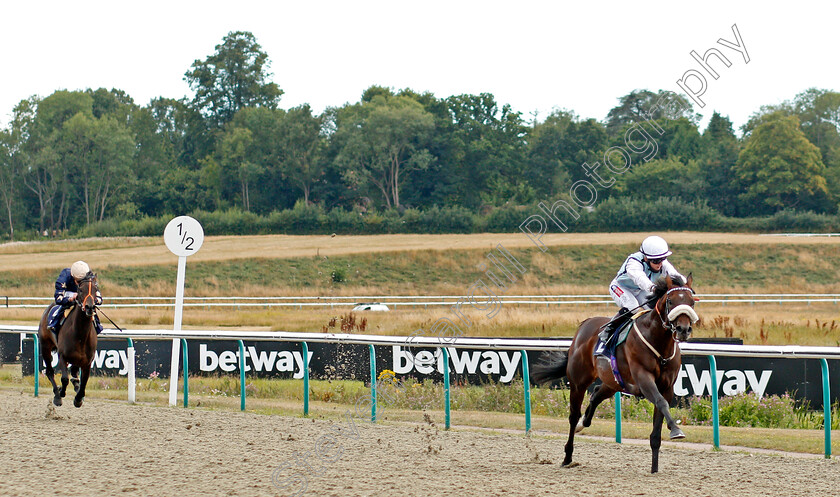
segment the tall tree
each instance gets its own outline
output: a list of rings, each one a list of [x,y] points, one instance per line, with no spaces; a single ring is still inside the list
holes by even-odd
[[[193,105],[219,127],[230,121],[239,109],[254,106],[276,107],[283,92],[276,83],[270,81],[272,74],[268,71],[269,65],[268,57],[251,32],[236,31],[224,36],[222,43],[215,47],[216,52],[202,61],[196,59],[184,78],[195,92]]]
[[[18,179],[22,173],[20,157],[20,141],[12,129],[4,129],[0,131],[0,194],[2,194],[3,205],[6,211],[9,230],[10,240],[14,240],[14,229],[13,210],[18,199],[16,194]]]
[[[733,169],[737,161],[740,147],[732,126],[732,122],[715,111],[702,137],[702,150],[701,163],[708,186],[707,195],[708,201],[711,206],[720,212],[730,216],[736,214],[737,202],[733,202],[737,195],[735,188],[735,180]]]
[[[619,105],[610,110],[606,118],[607,131],[612,136],[616,136],[625,126],[652,120],[675,120],[684,117],[696,125],[702,116],[694,112],[691,104],[686,97],[669,91],[661,90],[656,93],[649,90],[635,90],[619,98]]]
[[[253,142],[253,133],[247,128],[233,126],[222,137],[219,148],[219,152],[222,159],[221,166],[231,171],[238,181],[240,186],[240,197],[244,211],[250,211],[250,186],[260,172],[259,165],[251,160],[249,150]]]
[[[808,207],[818,196],[827,194],[824,165],[821,159],[819,149],[808,141],[800,127],[798,119],[794,116],[780,116],[760,124],[753,130],[740,154],[734,169],[736,180],[741,188],[741,199],[753,207],[753,214],[763,214],[770,213],[786,208],[797,208]]]
[[[408,97],[385,97],[377,94],[370,102],[358,104],[344,109],[339,118],[336,139],[342,144],[338,159],[344,167],[344,175],[351,183],[361,186],[370,184],[380,191],[387,207],[400,207],[400,191],[411,171],[427,168],[432,159],[425,145],[434,126],[434,119],[418,102]]]
[[[586,178],[586,171],[581,165],[585,163],[593,164],[602,160],[601,156],[606,148],[607,138],[604,126],[593,119],[581,120],[571,111],[558,110],[553,112],[542,122],[535,125],[528,138],[529,175],[534,188],[542,194],[552,197],[561,191],[567,191],[572,182]]]
[[[60,134],[65,123],[77,115],[92,116],[93,99],[88,93],[60,90],[41,100],[33,99],[29,107],[34,110],[30,134],[26,144],[28,163],[23,179],[25,186],[34,193],[38,201],[39,231],[62,229],[66,227],[68,211],[68,204],[72,196],[68,182],[68,175],[65,162],[61,160],[60,145]]]
[[[324,174],[324,163],[322,159],[324,147],[324,140],[322,132],[324,121],[322,117],[313,115],[308,104],[300,106],[289,110],[282,119],[278,139],[280,148],[281,168],[284,176],[300,188],[306,204],[310,204],[310,196],[313,184]]]
[[[503,203],[510,199],[503,197],[522,190],[520,184],[525,183],[525,138],[527,130],[519,114],[506,104],[500,107],[492,94],[484,93],[477,95],[464,94],[450,97],[446,99],[451,125],[447,128],[450,135],[446,160],[450,169],[454,192],[448,201],[475,208],[484,203]],[[499,185],[513,187],[506,191],[500,190]]]

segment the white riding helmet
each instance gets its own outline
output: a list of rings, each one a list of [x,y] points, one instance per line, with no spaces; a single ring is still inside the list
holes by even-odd
[[[649,259],[658,259],[665,258],[672,254],[668,247],[667,242],[662,238],[658,236],[649,236],[641,243],[640,251]]]
[[[83,279],[90,271],[90,267],[86,262],[82,261],[78,261],[73,263],[70,269],[71,275],[74,279],[79,280]]]

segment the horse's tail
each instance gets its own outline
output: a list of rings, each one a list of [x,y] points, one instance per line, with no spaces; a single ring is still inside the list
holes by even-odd
[[[543,353],[536,364],[532,367],[530,375],[531,380],[535,383],[540,384],[546,383],[553,380],[557,380],[566,376],[568,357],[567,353],[562,351],[553,351],[548,353]]]

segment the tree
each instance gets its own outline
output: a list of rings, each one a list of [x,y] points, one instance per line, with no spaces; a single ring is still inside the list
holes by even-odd
[[[669,91],[661,90],[656,94],[648,90],[635,90],[619,99],[619,105],[609,111],[606,122],[608,134],[615,137],[625,126],[652,120],[675,120],[681,118],[685,118],[696,125],[702,116],[694,112],[691,104],[686,97]]]
[[[400,207],[400,191],[411,171],[425,169],[433,159],[424,146],[434,126],[433,118],[420,104],[411,98],[399,96],[388,98],[378,94],[368,103],[361,103],[344,109],[339,118],[336,136],[341,148],[338,159],[343,166],[345,178],[355,185],[372,185],[380,191],[387,207]]]
[[[453,96],[446,99],[450,122],[446,129],[449,136],[445,160],[449,170],[453,193],[447,198],[449,202],[475,208],[484,203],[499,204],[511,200],[510,195],[518,196],[524,190],[520,183],[526,183],[525,166],[525,138],[527,131],[519,113],[513,111],[507,103],[500,108],[492,94],[483,93],[478,95],[465,94]],[[508,185],[507,189],[499,190],[499,185]]]
[[[671,157],[663,159],[657,159],[635,166],[626,173],[620,176],[614,188],[618,194],[638,199],[653,201],[661,197],[678,198],[688,203],[705,200],[706,186],[699,163],[693,160],[682,162],[679,158]]]
[[[742,192],[739,197],[751,206],[754,213],[762,214],[771,213],[786,208],[808,207],[818,196],[827,194],[824,165],[821,159],[819,149],[808,141],[801,129],[797,117],[780,115],[774,119],[759,124],[752,132],[739,156],[733,172]]]
[[[0,192],[2,195],[3,205],[6,211],[9,228],[9,232],[10,240],[14,241],[14,230],[13,209],[17,201],[16,194],[17,181],[20,176],[21,171],[20,152],[20,141],[11,130],[0,130]]]
[[[324,146],[322,131],[324,121],[322,117],[313,115],[308,103],[287,111],[280,124],[280,132],[278,138],[281,158],[281,168],[284,176],[297,185],[301,189],[306,204],[310,204],[310,195],[313,184],[321,177],[324,171],[324,164],[322,160],[322,154]]]
[[[239,183],[242,206],[245,211],[250,211],[250,185],[259,172],[259,166],[250,160],[249,148],[253,142],[253,136],[251,131],[242,127],[231,127],[221,139],[219,150],[222,160],[221,165],[234,173]]]
[[[283,92],[275,83],[269,81],[272,75],[268,70],[269,65],[268,57],[251,32],[231,32],[223,38],[223,42],[215,47],[216,52],[203,61],[196,60],[185,75],[185,79],[195,93],[192,105],[212,121],[216,127],[220,127],[231,120],[239,109],[254,106],[264,106],[272,109],[276,107]]]
[[[720,212],[730,216],[736,214],[737,202],[733,202],[737,195],[735,188],[735,179],[733,173],[733,168],[737,161],[740,147],[737,139],[734,134],[732,123],[728,118],[714,112],[705,131],[702,136],[702,151],[700,160],[708,187],[707,194],[708,204]]]
[[[605,127],[593,119],[581,120],[571,111],[555,110],[544,121],[535,125],[528,138],[529,178],[535,189],[542,194],[551,197],[562,191],[566,191],[574,181],[586,179],[586,170],[580,166],[584,163],[600,162],[607,143]]]
[[[60,133],[64,123],[79,114],[92,117],[93,98],[87,93],[60,90],[41,100],[32,98],[28,106],[32,115],[29,135],[25,147],[28,163],[23,175],[24,185],[37,196],[39,216],[39,231],[66,227],[68,205],[71,195],[67,179],[66,164],[61,160],[60,147]]]

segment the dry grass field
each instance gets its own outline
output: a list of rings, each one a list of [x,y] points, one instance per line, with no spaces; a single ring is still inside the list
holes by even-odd
[[[338,235],[334,236],[308,235],[218,236],[206,237],[200,251],[189,258],[190,262],[226,260],[248,258],[286,258],[409,251],[414,250],[453,250],[490,249],[501,243],[507,249],[533,247],[533,242],[523,234],[486,233],[482,234],[415,235],[411,234],[356,236]],[[165,246],[161,238],[119,238],[6,243],[0,246],[0,267],[33,269],[54,268],[73,260],[84,259],[94,267],[104,269],[111,265],[124,265],[137,266],[163,264],[173,264],[176,259]],[[828,237],[791,237],[730,233],[662,232],[671,245],[688,244],[774,244],[797,245],[832,244],[840,246],[840,239]],[[638,233],[571,233],[567,234],[547,234],[540,240],[549,248],[568,246],[638,244],[645,235]]]

